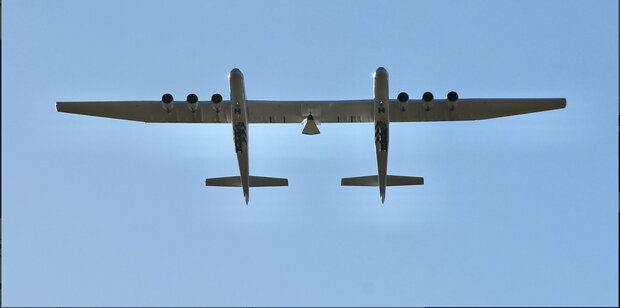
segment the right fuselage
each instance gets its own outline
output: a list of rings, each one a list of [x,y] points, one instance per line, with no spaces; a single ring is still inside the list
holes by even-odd
[[[379,67],[375,72],[373,76],[374,106],[375,140],[377,162],[378,174],[378,181],[381,200],[384,202],[387,177],[387,163],[388,155],[389,133],[389,104],[388,81],[388,73],[383,67]]]
[[[231,104],[231,119],[235,149],[237,156],[239,167],[242,187],[245,200],[247,205],[249,198],[249,175],[248,152],[248,121],[246,99],[243,76],[240,70],[235,68],[229,73],[229,81]]]

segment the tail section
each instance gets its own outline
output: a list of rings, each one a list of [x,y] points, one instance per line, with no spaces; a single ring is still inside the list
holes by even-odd
[[[342,178],[341,181],[341,186],[378,186],[378,176],[374,175],[376,176],[366,176],[358,177]]]
[[[205,181],[205,185],[207,186],[211,186],[232,187],[241,187],[241,180],[240,176],[231,176],[231,177],[209,178],[208,177]]]
[[[424,185],[424,181],[423,177],[415,177],[403,176],[387,175],[386,186],[393,186],[416,185]],[[368,176],[345,178],[341,178],[341,186],[379,186],[378,176],[374,176]]]
[[[249,177],[249,181],[250,187],[265,187],[284,186],[288,186],[288,179],[284,178],[267,177],[251,176]]]
[[[415,185],[423,185],[425,180],[421,177],[395,176],[396,175],[386,175],[386,180],[380,182],[377,174],[372,176],[368,176],[345,178],[341,178],[341,186],[379,186],[379,189],[382,205],[385,199],[385,190],[386,186],[392,186]]]
[[[288,186],[288,179],[284,178],[263,177],[255,176],[249,176],[249,181],[244,187],[244,183],[241,180],[241,176],[230,176],[232,177],[208,178],[205,181],[205,185],[208,186],[235,187],[243,187],[243,191],[245,203],[248,204],[249,200],[249,187],[263,187],[284,186]]]
[[[265,177],[253,176],[249,176],[249,187],[265,187],[284,186],[288,186],[288,179],[284,178]],[[240,176],[230,176],[232,177],[209,178],[205,180],[205,185],[208,186],[233,187],[241,187],[242,185]]]
[[[387,175],[387,186],[395,186],[416,185],[424,185],[424,178],[422,177],[399,176],[392,175]]]

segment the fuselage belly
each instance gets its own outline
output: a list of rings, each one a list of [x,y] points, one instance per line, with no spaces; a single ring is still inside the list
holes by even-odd
[[[248,121],[246,99],[244,85],[243,75],[239,69],[233,69],[229,75],[229,83],[231,103],[231,120],[233,131],[233,139],[237,156],[240,174],[241,184],[246,204],[249,202],[249,173],[248,150]]]
[[[378,175],[378,184],[382,203],[384,203],[387,178],[387,167],[389,136],[389,104],[388,73],[383,67],[379,67],[374,74],[373,86],[374,102],[375,141]]]

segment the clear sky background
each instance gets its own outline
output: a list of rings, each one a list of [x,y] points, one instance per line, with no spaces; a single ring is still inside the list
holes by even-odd
[[[577,305],[618,306],[618,1],[185,1],[4,1],[2,5],[2,301],[6,306],[257,305]],[[566,97],[567,109],[484,121],[391,124],[389,174],[424,176],[427,184],[417,187],[389,187],[384,207],[375,188],[339,186],[341,177],[376,174],[373,124],[320,125],[320,136],[301,135],[302,125],[251,125],[250,164],[251,174],[289,178],[290,187],[251,189],[250,206],[245,206],[240,188],[205,188],[204,178],[239,174],[229,124],[151,124],[56,113],[54,102],[77,100],[158,100],[165,91],[182,100],[191,91],[206,100],[216,91],[228,97],[227,73],[235,66],[244,71],[248,99],[371,99],[373,70],[382,65],[390,72],[390,96],[406,90],[415,99],[428,90],[440,98],[453,89],[463,97]]]

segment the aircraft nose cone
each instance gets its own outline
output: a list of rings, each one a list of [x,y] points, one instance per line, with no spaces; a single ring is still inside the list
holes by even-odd
[[[240,69],[236,68],[234,68],[230,71],[229,78],[232,77],[243,77],[243,75]]]
[[[378,67],[380,68],[377,68],[374,74],[375,78],[377,76],[387,76],[388,74],[387,70],[383,67]]]

